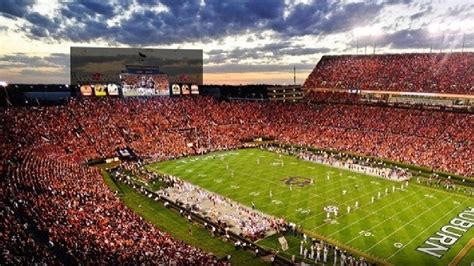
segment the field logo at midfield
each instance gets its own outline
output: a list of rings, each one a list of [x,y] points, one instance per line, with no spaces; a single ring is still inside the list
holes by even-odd
[[[311,184],[311,180],[308,178],[303,177],[299,176],[292,176],[284,178],[281,180],[287,185],[296,185],[302,187],[306,186]]]
[[[437,258],[440,259],[456,242],[474,226],[474,207],[469,207],[455,217],[451,220],[448,225],[443,226],[441,229],[429,238],[420,246],[416,248],[416,250]]]

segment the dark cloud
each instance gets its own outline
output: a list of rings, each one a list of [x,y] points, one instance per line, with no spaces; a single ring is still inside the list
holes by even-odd
[[[47,67],[52,67],[61,68],[65,69],[69,67],[69,55],[61,53],[53,53],[48,56],[43,57],[37,56],[30,56],[24,53],[17,53],[12,55],[6,55],[0,56],[0,68],[10,68],[14,66],[18,68],[24,68]]]
[[[106,16],[110,16],[114,15],[114,10],[115,10],[112,4],[108,3],[105,1],[94,1],[89,0],[85,1],[80,2],[84,7],[88,9],[92,12],[98,14]]]
[[[95,0],[79,1],[62,3],[59,12],[59,16],[48,17],[35,12],[28,12],[28,1],[21,1],[18,5],[12,0],[8,0],[6,5],[2,5],[3,13],[25,18],[29,23],[24,29],[31,38],[46,38],[52,41],[58,41],[65,40],[77,42],[88,42],[100,39],[113,43],[119,43],[140,46],[163,44],[182,43],[190,41],[204,41],[241,33],[250,32],[257,33],[270,29],[280,34],[283,39],[288,39],[294,36],[315,35],[321,35],[345,31],[359,24],[366,24],[379,14],[384,6],[399,3],[406,3],[410,1],[391,1],[381,2],[375,1],[348,3],[342,0],[329,3],[328,0],[314,0],[308,4],[300,4],[292,5],[290,14],[284,18],[285,7],[284,0],[242,0],[236,1],[206,0],[202,2],[198,0],[137,0],[136,4],[143,7],[115,25],[110,25],[106,22],[115,15],[123,13],[132,4],[131,0],[118,0],[114,2]],[[151,8],[159,4],[166,6],[168,12],[158,12]]]
[[[412,20],[416,20],[423,17],[424,16],[425,16],[432,13],[433,9],[433,7],[432,6],[428,6],[425,10],[420,11],[410,16],[411,21]]]
[[[285,4],[283,0],[263,0],[255,1],[251,0],[233,1],[207,0],[203,6],[200,0],[162,0],[161,4],[168,8],[169,12],[159,12],[152,10],[148,6],[155,5],[157,1],[138,1],[145,9],[136,12],[116,25],[111,26],[106,23],[109,18],[126,10],[127,6],[113,5],[108,2],[96,1],[84,1],[63,3],[59,11],[60,16],[55,19],[34,12],[28,13],[25,7],[22,11],[8,12],[22,17],[31,23],[25,28],[29,33],[30,37],[39,38],[47,38],[58,41],[65,40],[89,42],[100,38],[109,41],[133,45],[168,44],[172,43],[220,38],[232,34],[250,31],[257,32],[271,28],[286,33],[292,33],[278,24],[288,23],[291,30],[296,34],[296,28],[306,29],[310,26],[298,27],[305,23],[316,23],[325,13],[338,6],[329,6],[323,1],[316,1],[307,7],[297,6],[287,22],[283,19]],[[306,19],[308,12],[315,12],[319,15],[311,20]],[[350,4],[342,10],[354,11]],[[327,20],[326,27],[332,27],[333,23]],[[121,1],[128,5],[129,1]],[[344,16],[344,12],[337,16]],[[63,23],[67,21],[71,23]]]
[[[276,61],[280,60],[287,55],[293,56],[306,55],[312,55],[322,53],[327,53],[331,50],[325,47],[315,48],[306,48],[301,45],[296,45],[290,42],[278,42],[272,43],[259,47],[251,48],[238,48],[228,51],[220,49],[212,50],[205,52],[209,57],[206,63],[220,64],[234,60],[239,61],[249,59],[254,59],[272,61]]]
[[[346,31],[351,29],[358,25],[366,25],[371,23],[380,13],[384,6],[401,3],[406,4],[411,1],[389,1],[385,2],[371,1],[364,1],[346,4],[340,4],[344,1],[338,1],[331,3],[325,0],[315,1],[309,4],[301,3],[294,6],[292,11],[286,19],[277,20],[272,23],[270,27],[284,36],[289,37],[309,35],[323,35],[331,33],[337,33]]]
[[[443,34],[442,32],[435,34],[431,33],[425,28],[422,29],[404,29],[391,33],[387,33],[380,37],[373,39],[370,37],[359,39],[359,47],[362,47],[366,45],[371,46],[375,43],[377,47],[387,47],[393,49],[429,49],[431,48],[435,50],[439,49],[442,43],[444,49],[456,48],[458,49],[462,47],[462,43],[464,38],[464,48],[474,48],[474,33],[466,34],[457,33],[453,34],[447,32]],[[346,51],[349,51],[356,46],[355,42],[350,44],[351,48],[347,48]]]
[[[446,11],[445,16],[455,17],[459,18],[472,19],[472,18],[474,15],[474,4],[471,4],[467,5],[460,5],[452,7],[448,7]]]
[[[211,63],[221,63],[244,59],[264,59],[268,61],[277,60],[286,55],[307,55],[331,52],[329,48],[321,48],[293,45],[292,38],[308,35],[322,37],[329,34],[346,32],[358,25],[363,26],[383,19],[380,15],[382,10],[395,4],[400,4],[419,10],[409,18],[410,21],[419,19],[433,12],[431,5],[405,0],[373,1],[359,1],[348,3],[344,1],[314,0],[309,3],[290,4],[291,8],[288,16],[284,16],[286,6],[283,0],[240,0],[236,1],[208,0],[135,0],[117,0],[113,2],[96,0],[78,1],[61,3],[58,14],[50,17],[30,10],[32,0],[21,1],[7,0],[0,5],[1,16],[20,17],[29,22],[21,28],[31,38],[40,39],[50,42],[72,41],[77,42],[93,42],[99,39],[114,44],[125,44],[133,46],[142,46],[200,41],[204,42],[219,39],[226,36],[247,33],[253,33],[248,42],[264,38],[261,32],[271,29],[277,33],[277,42],[253,49],[240,48],[229,51],[212,51],[206,52]],[[431,40],[423,29],[404,29],[386,35],[376,41],[378,45],[399,48],[416,48],[429,47]],[[139,5],[140,9],[112,26],[107,23],[111,18],[126,11],[132,4]],[[447,15],[472,14],[472,4],[457,8],[452,6],[446,9]],[[159,4],[165,6],[168,11],[159,12],[152,8]],[[361,43],[370,43],[375,40],[366,39],[360,39]],[[355,46],[355,40],[351,40],[350,46]]]
[[[6,15],[11,18],[17,17],[21,17],[25,16],[28,12],[28,8],[34,4],[34,2],[30,0],[2,0],[0,4],[0,14]]]
[[[402,48],[400,49],[409,48],[429,48],[431,41],[429,34],[426,30],[420,29],[405,29],[393,33],[385,35],[382,39],[379,40],[377,45],[382,46],[386,46],[388,45],[393,48]]]

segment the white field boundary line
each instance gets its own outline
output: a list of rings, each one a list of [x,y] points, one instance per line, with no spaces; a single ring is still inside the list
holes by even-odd
[[[429,211],[430,211],[439,205],[443,203],[447,200],[451,198],[450,196],[449,198],[445,198],[445,199],[441,201],[429,208],[425,210],[411,219],[411,220],[407,222],[391,233],[377,242],[373,245],[365,250],[367,252],[371,250],[379,244],[387,239],[394,234],[399,231],[407,225],[408,225],[423,215]],[[385,222],[382,222],[370,228],[369,231],[375,228],[384,223]],[[400,213],[406,209],[408,208],[404,208]],[[412,207],[410,204],[408,207]],[[396,215],[399,213],[395,214]]]
[[[334,232],[328,235],[328,237],[330,237],[339,232],[353,225],[358,223],[362,220],[370,216],[375,214],[376,216],[376,212],[381,211],[381,210],[393,205],[394,204],[399,202],[400,201],[404,200],[412,195],[417,193],[417,191],[410,193],[405,197],[403,197],[389,204],[385,205],[381,208],[379,208],[373,211],[369,212],[369,214],[353,222]],[[313,229],[312,230],[319,228],[321,225]]]
[[[307,160],[300,158],[299,159],[315,164],[322,165],[328,167],[336,168],[338,169],[347,171],[360,174],[366,175],[379,178],[380,179],[389,180],[389,181],[401,183],[402,182],[407,180],[396,180],[388,179],[382,176],[375,174],[368,173],[360,171],[353,170],[349,168],[347,168],[340,166],[336,166],[319,162],[311,161],[312,160]]]
[[[410,244],[420,236],[427,230],[431,228],[434,225],[446,217],[446,216],[451,214],[452,212],[460,207],[465,207],[462,205],[470,199],[467,199],[462,202],[462,203],[446,213],[445,215],[438,219],[430,225],[425,228],[424,230],[419,233],[408,242],[401,248],[385,259],[388,260],[389,260]]]
[[[454,195],[465,198],[470,199],[474,198],[474,197],[467,195],[459,193],[451,192],[436,188],[431,187],[418,184],[415,183],[411,184],[411,185],[426,189],[428,189],[437,192],[449,195]]]

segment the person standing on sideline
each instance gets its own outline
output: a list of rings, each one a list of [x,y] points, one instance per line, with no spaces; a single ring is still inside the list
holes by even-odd
[[[321,248],[320,244],[317,244],[316,258],[316,262],[322,261],[321,260]]]
[[[328,254],[328,250],[327,246],[324,246],[323,257],[323,262],[326,263],[327,261]]]

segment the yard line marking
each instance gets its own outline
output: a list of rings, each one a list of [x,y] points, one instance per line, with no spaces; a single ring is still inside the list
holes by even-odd
[[[313,196],[300,201],[297,201],[286,205],[287,207],[290,206],[295,205],[308,200],[316,198],[320,198],[324,199],[328,201],[336,201],[332,198],[327,199],[321,195],[332,194],[334,193],[330,193],[335,190],[339,190],[343,188],[345,188],[345,186],[343,187],[338,187],[334,189],[330,190],[322,190],[326,193],[322,194],[316,194]],[[265,207],[271,204],[264,204],[266,205],[262,205],[262,207]],[[283,191],[285,192],[283,192],[277,194],[287,193],[287,191]],[[349,184],[352,185],[352,184],[353,183]],[[343,181],[345,180],[340,180]],[[338,183],[340,183],[339,181]],[[324,187],[326,187],[325,185]],[[320,186],[319,188],[321,188]]]
[[[347,203],[351,201],[357,201],[357,200],[362,198],[375,192],[376,191],[370,191],[367,193],[365,193],[355,198],[351,198],[347,200],[342,202],[343,203],[338,203],[338,202],[332,199],[330,199],[324,202],[329,202],[334,201],[332,202],[337,202],[337,205],[344,206],[348,206],[348,204]],[[309,217],[299,221],[300,224],[305,221],[310,219],[316,216],[327,213],[325,211],[321,211],[319,212],[314,214]],[[362,211],[362,206],[358,206],[360,207],[356,209],[353,211],[360,210]],[[338,218],[349,214],[345,213],[344,213],[339,216],[338,217]],[[289,215],[284,218],[295,215],[295,213],[293,213]],[[369,185],[365,186],[362,187],[373,187]],[[299,201],[298,203],[302,202],[303,201]],[[392,192],[390,195],[393,194]]]
[[[312,162],[308,161],[292,156],[288,156],[292,159],[294,159],[310,164],[315,164]],[[281,186],[285,186],[286,188],[286,185],[282,185],[281,183],[269,182],[268,180],[264,179],[263,179],[264,182],[269,183],[275,185]],[[240,173],[241,174],[245,176],[247,176],[253,179],[263,180],[261,178],[254,178],[256,177],[250,174]],[[329,166],[324,164],[317,164],[322,166],[335,168],[342,172],[341,169],[338,168],[333,166]],[[346,181],[345,178],[336,177],[334,177],[339,179],[338,183],[345,181]],[[349,171],[354,173],[354,174],[363,175],[365,174],[353,171]],[[217,166],[216,168],[227,170],[226,168]],[[227,190],[219,190],[222,192],[227,192]],[[270,153],[274,155],[274,153],[270,152]],[[349,170],[344,169],[346,171],[347,171]],[[324,187],[328,187],[329,185],[328,186],[324,186]],[[334,183],[331,184],[334,185]]]
[[[352,201],[365,197],[368,194],[374,193],[374,191],[370,191],[367,193],[365,193],[358,197],[349,199],[340,204],[338,202],[334,197],[330,198],[323,197],[323,195],[330,195],[334,191],[340,190],[344,188],[352,187],[353,184],[357,183],[357,181],[353,181],[346,186],[337,187],[331,190],[325,190],[326,187],[330,187],[348,180],[348,178],[343,178],[336,176],[336,182],[332,182],[329,184],[317,187],[317,189],[323,189],[324,194],[315,194],[315,196],[300,201],[294,202],[286,206],[296,205],[309,199],[319,198],[323,199],[326,203],[334,202],[338,205],[347,206],[346,203]],[[240,173],[241,175],[251,177],[251,180],[259,180],[269,184],[276,185],[282,187],[288,187],[280,183],[272,182],[267,179],[260,178],[250,174],[244,173]],[[216,193],[223,195],[225,193],[235,191],[235,190],[227,188],[222,190],[220,189],[216,189]],[[238,202],[254,196],[250,195],[244,194],[240,197],[232,199]],[[324,211],[313,214],[309,217],[298,222],[299,223],[303,222],[319,215],[324,214]],[[288,215],[283,215],[287,219],[297,214],[296,213],[292,213]],[[261,209],[272,204],[272,202],[268,202],[270,203],[257,207]],[[287,193],[285,189],[284,191],[274,194],[276,196]],[[215,167],[226,171],[228,169],[221,166]],[[360,188],[372,187],[370,184],[365,186],[361,186]],[[356,172],[353,174],[365,176],[361,173]],[[390,180],[386,180],[387,184],[392,183]],[[308,162],[298,158],[295,158],[304,162]],[[343,214],[339,217],[345,216],[347,214]],[[342,172],[340,168],[336,168],[341,172]],[[319,226],[323,226],[327,223],[325,223]],[[321,164],[319,164],[325,166],[327,165]],[[345,171],[349,170],[344,169]],[[223,186],[228,185],[224,184]]]
[[[355,224],[368,217],[376,212],[386,208],[402,200],[404,200],[412,195],[417,193],[417,191],[414,191],[407,196],[402,198],[387,205],[383,205],[385,206],[381,208],[371,212],[369,212],[369,214],[357,220],[334,232],[329,235],[329,237]]]
[[[406,247],[410,244],[422,234],[427,230],[429,229],[435,224],[441,220],[446,216],[449,214],[450,214],[456,209],[460,207],[464,207],[462,205],[463,204],[469,200],[470,199],[466,199],[466,200],[462,202],[462,204],[455,207],[440,218],[434,222],[429,226],[426,227],[423,231],[419,233],[408,242],[401,248],[395,252],[390,256],[385,259],[388,260],[390,259],[397,254]]]
[[[455,194],[456,195],[465,198],[469,199],[473,196],[471,196],[456,192],[450,192],[442,189],[431,187],[425,185],[414,183],[413,183],[410,185],[431,190],[435,192],[443,193],[449,195]]]
[[[346,186],[338,187],[334,189],[330,190],[324,190],[324,188],[347,181],[342,178],[335,183],[332,183],[326,186],[319,186],[316,188],[323,188],[324,194],[315,194],[315,196],[309,198],[305,198],[304,200],[294,202],[284,206],[289,206],[296,205],[302,202],[312,199],[316,198],[320,198],[324,200],[324,202],[334,202],[338,205],[340,205],[337,200],[333,197],[328,199],[322,195],[330,195],[332,191],[335,191],[351,187],[356,181],[350,183]],[[355,201],[355,200],[363,197],[368,194],[374,193],[374,191],[369,191],[368,193],[362,194],[363,195],[355,198],[352,198],[342,203],[342,207],[343,206],[347,206],[346,203],[350,201]],[[315,216],[321,215],[326,212],[323,211],[313,215],[303,220],[301,220],[297,223],[300,223]],[[233,199],[237,201],[240,201],[249,197],[250,196],[247,195]],[[281,192],[274,194],[274,196],[283,194],[288,192],[286,190]],[[257,207],[260,209],[268,206],[272,204],[270,203]],[[297,214],[296,213],[292,213],[283,217],[287,218],[292,216]],[[372,187],[370,184],[365,186],[361,186],[360,188]],[[269,182],[264,179],[264,182],[275,184],[274,182]]]
[[[340,187],[330,190],[323,190],[325,194],[318,194],[308,199],[319,198],[323,198],[327,202],[338,202],[333,198],[328,199],[322,196],[323,195],[331,194],[330,192],[349,187],[356,183],[358,181],[353,181],[349,185]],[[253,175],[244,173],[240,173],[241,175],[250,177],[253,180],[259,180],[269,184],[276,185],[282,187],[288,187],[280,183],[270,181],[266,179],[260,178]],[[327,185],[317,187],[318,189],[333,186],[340,183],[344,182],[348,178],[334,177],[337,178],[337,182],[332,183]],[[241,201],[251,197],[251,195],[247,195],[243,194],[243,195],[233,199],[233,200],[237,201]],[[219,189],[219,192],[216,191],[216,193],[223,195],[223,194],[233,190],[227,188],[222,190]],[[282,191],[273,195],[276,196],[283,194],[288,192],[287,191]],[[296,202],[286,206],[294,205],[297,203],[301,203],[309,198],[301,201]],[[258,208],[266,207],[271,205],[271,201],[270,203],[261,206]],[[288,215],[284,217],[286,218],[290,217],[296,214],[295,213]],[[365,176],[362,173],[354,172],[355,174]],[[216,168],[223,169],[224,171],[224,167],[217,166]],[[297,158],[295,158],[302,161],[307,163],[307,161]],[[367,187],[372,187],[369,185],[365,186],[360,187],[362,188]],[[362,197],[363,196],[352,199],[354,200]],[[385,180],[389,183],[391,183],[390,180]],[[374,193],[370,192],[366,194]],[[322,164],[320,165],[327,166]],[[336,169],[340,170],[339,168]],[[321,214],[316,214],[319,215]]]
[[[385,218],[389,220],[392,220],[403,224],[404,223],[403,221],[399,219],[395,219],[382,214],[376,214],[379,216]],[[408,225],[416,228],[421,230],[425,228],[426,227],[422,227],[417,225],[408,224]]]
[[[287,188],[288,186],[284,184],[277,182],[272,182],[264,178],[260,178],[250,174],[242,173],[238,173],[241,175],[246,176],[252,178],[251,180],[256,181],[258,181],[281,187]],[[330,187],[343,182],[348,181],[343,178],[337,177],[338,178],[337,182],[331,182],[331,184],[316,187],[319,189],[322,188],[324,192],[325,192],[324,195],[329,194],[328,190],[324,190],[326,187]],[[241,195],[244,197],[238,197],[233,200],[237,200],[236,201],[245,199],[250,197],[247,195]],[[216,193],[222,194],[232,190],[225,188]],[[282,194],[287,193],[286,189],[284,191],[274,194],[273,196],[281,195]],[[342,187],[339,187],[329,191],[337,190],[338,189],[342,189]],[[223,167],[215,167],[221,169],[225,170],[224,169]],[[353,184],[357,181],[353,181],[355,182],[350,183],[351,186]],[[267,206],[271,204],[266,204],[268,205],[264,205],[262,206]],[[225,187],[226,184],[221,185]]]
[[[366,251],[367,252],[371,250],[376,246],[387,239],[394,234],[403,228],[407,225],[414,221],[429,211],[430,211],[437,206],[443,203],[447,200],[451,198],[452,196],[448,198],[446,198],[435,205],[427,209],[421,213],[417,215],[409,221],[402,226],[385,237],[364,251]],[[384,223],[386,221],[384,221],[372,227],[368,230],[371,230],[376,227]],[[408,207],[413,207],[410,205],[408,205]],[[424,201],[424,199],[419,200],[422,201]],[[403,211],[407,208],[405,208],[401,211]],[[396,215],[400,214],[398,213],[394,214]]]
[[[360,207],[357,210],[363,211],[370,214],[367,214],[369,215],[363,217],[355,222],[353,223],[356,223],[363,219],[364,219],[372,214],[372,215],[376,215],[381,216],[377,213],[376,212],[381,210],[388,206],[387,205],[383,205],[383,207],[378,209],[374,211],[369,211],[362,209],[364,207]],[[389,204],[390,205],[401,200],[405,200],[405,199],[410,197],[415,194],[417,194],[417,191],[410,193],[406,196],[396,201]],[[324,223],[312,229],[313,230],[314,230],[324,226],[328,224],[327,222]],[[339,218],[346,216],[351,214],[345,213],[344,213],[340,215],[337,217]],[[394,194],[392,193],[388,194],[390,195]],[[342,230],[346,229],[344,228],[340,229]],[[339,231],[334,232],[335,233]]]

